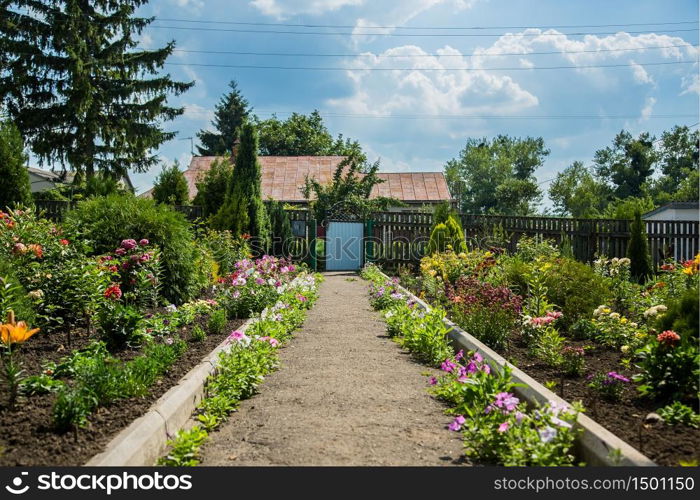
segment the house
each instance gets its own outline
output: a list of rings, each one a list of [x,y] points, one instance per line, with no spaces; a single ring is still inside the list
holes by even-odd
[[[30,179],[31,193],[46,191],[65,184],[71,184],[75,177],[75,173],[70,171],[60,172],[55,172],[32,167],[27,167]],[[120,184],[125,188],[134,191],[134,187],[128,175],[126,175],[120,180]]]
[[[27,167],[30,179],[31,193],[46,191],[54,188],[61,184],[68,184],[72,182],[74,177],[73,173],[71,172],[58,173],[31,167]]]
[[[670,202],[656,209],[642,215],[642,219],[649,221],[700,221],[700,202]]]
[[[339,156],[258,156],[261,167],[261,186],[263,199],[271,198],[280,202],[307,206],[308,202],[303,196],[302,191],[307,176],[316,180],[323,184],[330,183],[337,167],[346,157]],[[401,210],[414,210],[425,205],[431,205],[446,201],[452,201],[446,180],[442,172],[409,172],[405,173],[378,173],[383,182],[375,186],[370,197],[392,197],[400,200],[408,205]],[[211,166],[218,157],[193,157],[187,170],[183,173],[188,183],[190,199],[194,198],[197,193],[196,182]],[[149,190],[141,196],[150,196]]]

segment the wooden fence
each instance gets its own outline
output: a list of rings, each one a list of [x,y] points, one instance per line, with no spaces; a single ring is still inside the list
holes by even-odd
[[[487,248],[491,246],[500,246],[514,252],[520,237],[527,236],[551,240],[560,245],[566,237],[571,245],[574,256],[580,260],[589,262],[602,255],[613,257],[625,257],[630,236],[630,221],[610,219],[575,219],[567,218],[491,216],[461,214],[461,220],[469,248]],[[369,259],[389,265],[416,263],[424,253],[432,226],[432,214],[413,212],[382,212],[374,214],[370,226],[370,241],[367,252]],[[651,255],[656,265],[665,258],[671,257],[680,260],[690,259],[699,252],[699,223],[695,221],[645,221]]]

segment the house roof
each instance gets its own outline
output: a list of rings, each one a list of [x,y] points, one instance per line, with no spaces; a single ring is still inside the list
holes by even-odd
[[[670,202],[642,215],[643,218],[658,214],[667,210],[676,209],[687,209],[696,210],[696,211],[700,209],[700,202]]]
[[[315,179],[322,184],[330,183],[335,170],[345,157],[341,156],[262,156],[258,158],[261,166],[261,184],[263,199],[271,198],[279,201],[292,202],[306,202],[301,191],[307,176]],[[433,202],[451,199],[446,180],[442,172],[410,172],[406,173],[379,173],[378,177],[385,181],[375,186],[371,194],[372,199],[381,196],[396,198],[405,202]],[[212,162],[219,157],[208,157],[193,157],[187,170],[183,173],[188,183],[190,199],[197,195],[196,180],[211,167]],[[150,190],[143,195],[150,196]]]

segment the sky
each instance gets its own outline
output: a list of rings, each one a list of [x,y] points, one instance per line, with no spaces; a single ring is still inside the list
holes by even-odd
[[[152,0],[139,13],[157,18],[141,35],[141,47],[156,48],[174,39],[177,47],[164,69],[176,79],[195,82],[193,89],[169,102],[186,108],[184,115],[164,127],[178,132],[177,138],[162,145],[158,152],[164,164],[178,160],[184,170],[190,161],[191,140],[200,129],[210,129],[214,106],[227,90],[229,81],[235,80],[258,116],[286,118],[291,112],[308,113],[318,108],[332,134],[358,139],[372,161],[380,158],[382,171],[441,171],[448,160],[457,156],[469,137],[542,136],[551,153],[536,174],[544,189],[556,174],[578,159],[589,166],[596,150],[608,145],[622,128],[636,135],[646,130],[656,136],[675,125],[698,125],[700,86],[698,62],[698,1],[690,0],[297,0]],[[131,177],[139,193],[151,187],[159,167]]]

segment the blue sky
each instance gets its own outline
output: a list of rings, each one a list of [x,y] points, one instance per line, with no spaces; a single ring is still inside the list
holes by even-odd
[[[153,0],[141,13],[159,18],[142,34],[142,47],[156,47],[174,38],[178,48],[166,69],[176,78],[196,82],[195,88],[171,102],[186,107],[185,115],[165,126],[178,132],[178,139],[163,144],[159,152],[166,163],[178,159],[185,169],[190,157],[190,137],[209,125],[213,108],[233,78],[261,118],[276,112],[281,119],[293,111],[305,113],[320,109],[331,132],[359,140],[372,160],[380,157],[383,171],[436,171],[457,154],[468,138],[501,134],[542,136],[552,152],[536,176],[544,182],[577,159],[589,164],[595,150],[608,145],[619,130],[660,132],[675,125],[698,123],[700,84],[698,74],[698,2],[694,0],[411,0],[395,1],[373,0]],[[215,54],[196,51],[326,54],[350,54],[344,57]],[[331,70],[291,70],[197,66],[201,64],[335,68]],[[159,170],[155,167],[151,172],[132,176],[139,192],[149,188]],[[543,119],[538,116],[587,115],[593,119]],[[479,30],[427,30],[420,27],[460,28],[477,26],[490,28]],[[241,31],[300,31],[308,34],[256,33]],[[288,24],[347,26],[347,28],[297,27]],[[537,69],[552,66],[576,66],[572,69]],[[696,61],[692,64],[647,64]],[[396,71],[380,71],[376,68],[402,68]],[[624,65],[620,67],[590,68],[602,65]],[[663,118],[658,115],[690,115]],[[270,25],[228,23],[275,23]]]

